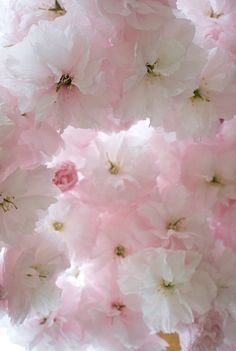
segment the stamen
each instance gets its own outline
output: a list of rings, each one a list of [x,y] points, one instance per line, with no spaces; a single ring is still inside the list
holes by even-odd
[[[118,245],[114,250],[115,255],[119,257],[125,258],[126,250],[126,248],[122,245]]]
[[[169,282],[163,279],[162,280],[160,286],[161,288],[169,290],[167,289],[172,289],[176,286],[171,282]]]
[[[73,80],[71,76],[67,74],[66,75],[62,75],[59,81],[56,85],[56,91],[57,93],[60,89],[60,88],[64,86],[64,87],[68,87],[72,85],[72,80]]]
[[[223,13],[217,13],[214,11],[212,7],[210,7],[210,9],[207,13],[207,14],[210,18],[214,18],[217,19],[221,17],[222,15],[223,17]]]
[[[38,277],[41,278],[46,279],[48,277],[48,273],[44,270],[46,269],[43,269],[42,265],[38,264],[40,265],[34,264],[36,265],[32,265],[30,268],[34,270],[38,273]],[[31,277],[34,276],[30,273],[26,274],[27,277]]]
[[[118,174],[120,170],[120,166],[119,165],[115,163],[110,160],[108,154],[106,154],[108,166],[108,170],[110,174],[115,175],[117,175]]]
[[[9,196],[3,197],[2,193],[0,193],[0,200],[2,200],[2,202],[0,202],[0,209],[1,207],[4,213],[8,212],[13,209],[18,209],[18,208],[14,202],[15,198],[14,196]]]
[[[41,319],[39,323],[40,325],[44,325],[47,321],[47,319],[49,318],[45,317]]]
[[[210,102],[210,99],[206,96],[204,96],[199,88],[197,89],[193,92],[193,96],[191,98],[192,101],[199,99],[204,100],[202,101]]]
[[[121,303],[114,303],[113,302],[112,307],[119,311],[121,311],[127,306]]]
[[[52,224],[52,225],[54,229],[54,230],[59,231],[61,231],[62,230],[64,226],[62,222],[57,221]]]
[[[216,185],[222,185],[220,177],[218,175],[214,175],[210,181],[211,184]]]
[[[173,222],[170,222],[167,226],[167,230],[181,231],[179,230],[181,230],[181,226],[182,222],[187,218],[183,217],[181,218],[180,218],[177,220]]]
[[[155,71],[155,70],[160,63],[160,59],[159,58],[152,64],[151,64],[147,62],[145,66],[147,71],[147,75],[150,77],[159,77],[160,75],[160,73],[156,72]]]
[[[66,14],[66,10],[62,7],[64,6],[61,6],[58,0],[55,0],[55,2],[54,7],[51,7],[47,10],[53,12],[54,12],[58,15],[64,15]]]
[[[118,165],[109,160],[109,162],[108,160],[110,166],[109,169],[110,174],[115,175],[117,175],[118,174],[120,169]]]

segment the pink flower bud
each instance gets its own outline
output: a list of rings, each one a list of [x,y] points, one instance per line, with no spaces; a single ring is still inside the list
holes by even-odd
[[[73,188],[76,183],[77,183],[78,179],[76,168],[74,163],[70,161],[67,161],[62,163],[57,166],[52,180],[55,185],[63,192],[67,191]]]

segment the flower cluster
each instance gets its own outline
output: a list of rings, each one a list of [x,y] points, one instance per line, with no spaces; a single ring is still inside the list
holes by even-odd
[[[12,340],[30,351],[163,351],[169,348],[167,334],[177,333],[179,345],[183,351],[231,351],[236,349],[236,88],[236,4],[234,0],[6,0],[0,4],[0,94],[0,327],[7,327]]]

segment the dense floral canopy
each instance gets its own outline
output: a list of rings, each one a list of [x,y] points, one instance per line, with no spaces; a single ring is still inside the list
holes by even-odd
[[[177,335],[182,351],[236,351],[236,54],[236,0],[3,0],[0,5],[0,294],[0,327],[7,328],[10,338],[28,351],[168,351],[168,334]]]

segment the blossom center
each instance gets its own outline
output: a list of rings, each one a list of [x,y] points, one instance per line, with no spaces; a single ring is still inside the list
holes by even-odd
[[[46,324],[46,323],[48,319],[48,317],[44,317],[40,320],[39,324],[42,325]]]
[[[186,218],[185,217],[181,217],[183,218],[179,218],[178,220],[175,220],[167,224],[167,230],[171,230],[176,231],[176,232],[181,231],[183,225],[183,221],[184,222]]]
[[[49,8],[48,7],[48,11],[54,12],[55,14],[60,15],[62,16],[66,14],[66,10],[61,5],[58,0],[55,0],[54,6],[53,6]]]
[[[64,225],[63,224],[62,222],[56,221],[52,224],[52,225],[54,229],[54,230],[59,231],[63,230]]]
[[[160,285],[161,289],[167,290],[171,290],[176,286],[172,283],[174,282],[165,281],[167,280],[162,279]]]
[[[210,184],[215,185],[222,185],[221,179],[219,175],[213,175],[213,176],[209,182]]]
[[[113,303],[112,306],[112,308],[116,309],[117,311],[121,311],[127,306],[122,303]]]
[[[0,207],[3,211],[4,213],[8,212],[13,209],[18,209],[15,203],[14,204],[15,197],[13,196],[4,196],[1,192],[0,195]]]
[[[170,294],[172,294],[175,290],[175,284],[173,282],[165,280],[166,279],[161,279],[161,282],[160,280],[159,285],[157,289],[157,292],[162,294],[166,297]]]
[[[217,19],[221,17],[222,15],[223,17],[223,13],[219,13],[215,12],[211,6],[210,7],[209,11],[207,11],[207,16],[209,16],[211,18]]]
[[[199,89],[201,88],[196,88],[198,89],[194,90],[193,95],[191,98],[192,101],[198,100],[199,99],[206,102],[210,102],[210,101],[209,97],[208,97],[202,93],[203,92]]]
[[[119,173],[120,169],[119,165],[115,163],[111,162],[113,161],[108,160],[109,167],[108,169],[110,174],[115,175],[117,175]]]
[[[38,273],[38,277],[44,279],[46,279],[48,276],[48,272],[43,269],[44,268],[40,265],[34,264],[36,265],[31,265],[33,266],[29,267]],[[33,274],[29,273],[25,275],[30,278],[31,277],[33,277]]]
[[[114,252],[116,256],[124,258],[126,254],[126,248],[122,245],[118,245],[114,250]]]
[[[65,74],[63,74],[60,79],[58,83],[56,85],[56,92],[58,92],[59,91],[61,87],[68,87],[72,85],[72,82],[73,78],[68,74],[63,75]]]
[[[160,77],[160,73],[157,70],[157,68],[160,63],[160,59],[158,57],[157,60],[152,64],[151,64],[147,62],[145,66],[147,71],[147,76],[150,77]]]

